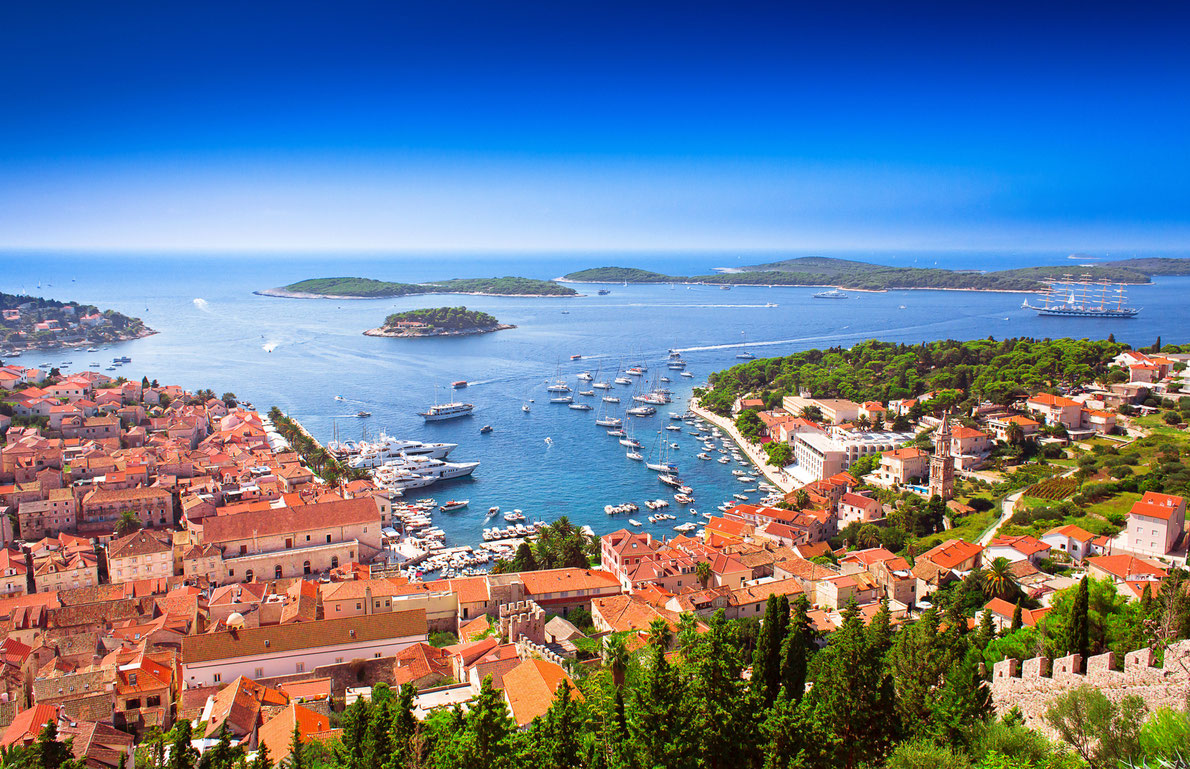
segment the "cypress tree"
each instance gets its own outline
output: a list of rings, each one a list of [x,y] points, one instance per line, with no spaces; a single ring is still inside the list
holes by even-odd
[[[781,649],[781,686],[787,698],[797,702],[804,696],[809,657],[813,640],[813,629],[808,617],[809,603],[805,596],[798,596],[793,605],[793,614]]]
[[[192,735],[192,726],[189,719],[180,719],[173,728],[168,765],[168,769],[191,769],[195,767],[198,756],[198,752],[191,743]]]
[[[823,723],[833,731],[836,748],[832,763],[845,769],[853,769],[862,764],[881,764],[887,756],[897,732],[896,701],[892,677],[885,672],[883,660],[875,654],[856,605],[853,599],[844,610],[842,627],[832,635],[829,646],[819,653],[821,664],[815,667],[818,672],[810,698]]]
[[[690,736],[683,733],[688,721],[685,710],[684,681],[665,656],[672,642],[672,633],[665,620],[658,618],[650,625],[648,660],[642,684],[635,689],[633,703],[628,721],[633,749],[638,755],[640,765],[649,767],[682,765],[691,745]]]
[[[1089,590],[1088,577],[1084,576],[1080,582],[1072,609],[1067,646],[1067,654],[1080,654],[1085,664],[1089,654]]]
[[[980,650],[985,649],[995,636],[995,632],[990,609],[985,609],[980,616],[980,623],[979,630],[975,638],[975,644]]]
[[[1011,628],[1012,632],[1019,629],[1023,626],[1023,609],[1021,599],[1018,599],[1017,603],[1016,603],[1012,619]]]
[[[767,601],[765,615],[753,657],[752,676],[752,689],[760,698],[766,708],[776,699],[780,684],[781,648],[788,622],[788,598],[783,596],[770,595]]]
[[[412,741],[417,730],[417,721],[413,714],[413,706],[417,691],[416,687],[406,683],[400,688],[398,696],[391,709],[391,724],[390,729],[392,749],[392,756],[383,764],[388,769],[404,769],[411,763]]]
[[[687,732],[696,739],[701,765],[710,769],[728,769],[740,765],[742,755],[747,755],[754,732],[750,710],[745,704],[745,689],[741,676],[743,666],[733,635],[733,629],[726,621],[724,611],[720,608],[709,620],[709,629],[693,648],[688,663],[691,667],[689,699],[692,711],[692,728]]]
[[[303,754],[303,743],[299,726],[295,717],[294,727],[291,736],[290,751],[290,755],[285,763],[286,769],[305,769],[306,763]]]

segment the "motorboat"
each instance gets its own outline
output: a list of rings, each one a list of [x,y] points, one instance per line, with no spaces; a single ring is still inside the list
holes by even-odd
[[[485,426],[481,427],[479,432],[482,434],[487,434],[493,432],[493,428],[490,424]]]
[[[584,381],[593,381],[594,377],[589,371],[585,371],[576,375],[576,379]]]
[[[630,451],[626,453],[626,457],[631,460],[638,461],[643,461],[644,458],[643,455],[636,451]]]
[[[575,410],[588,411],[593,410],[591,406],[585,403],[571,403],[569,406],[570,409]]]
[[[602,399],[603,402],[610,403],[618,404],[621,402],[619,397],[613,396],[604,396]]]
[[[355,454],[348,463],[350,467],[357,469],[378,467],[394,460],[398,460],[408,457],[429,457],[435,459],[444,459],[459,445],[454,443],[435,443],[393,438],[382,433],[377,440],[361,442],[354,447]]]
[[[468,386],[468,382],[465,380],[460,380],[452,383],[452,388],[458,389],[459,388],[464,388]]]
[[[681,371],[680,376],[687,378],[692,378],[694,377],[693,373],[692,373],[688,371]]]
[[[465,508],[469,505],[469,500],[450,500],[438,508],[442,512],[449,512]]]

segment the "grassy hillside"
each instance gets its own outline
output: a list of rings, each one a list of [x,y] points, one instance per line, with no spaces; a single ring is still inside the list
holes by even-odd
[[[578,294],[575,290],[550,281],[507,276],[509,277],[454,279],[419,284],[401,283],[354,277],[315,278],[296,282],[283,287],[287,291],[335,296],[376,298],[441,293],[470,293],[494,295],[572,296]]]

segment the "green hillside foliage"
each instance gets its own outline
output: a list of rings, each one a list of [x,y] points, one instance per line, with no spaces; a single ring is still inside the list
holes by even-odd
[[[911,346],[869,339],[850,348],[809,349],[789,356],[748,361],[712,375],[700,402],[718,414],[729,415],[732,402],[744,393],[765,393],[766,400],[807,390],[815,397],[842,397],[859,402],[909,398],[933,391],[960,390],[959,399],[1008,403],[1021,396],[1062,385],[1083,384],[1102,377],[1117,378],[1124,372],[1110,369],[1110,360],[1127,346],[1116,342],[1068,339],[1038,340],[1019,338],[1006,340],[938,341]]]
[[[497,295],[571,296],[578,294],[575,290],[551,281],[506,276],[487,278],[461,278],[418,284],[402,283],[355,277],[342,277],[309,279],[286,285],[283,290],[332,296],[377,298],[440,293],[469,293]]]
[[[881,290],[915,288],[992,290],[1007,291],[1037,291],[1045,288],[1045,281],[1079,278],[1086,275],[1091,279],[1133,284],[1149,283],[1151,275],[1175,275],[1190,274],[1190,259],[1172,259],[1158,258],[1115,261],[1087,267],[1073,264],[1033,267],[982,273],[935,268],[893,267],[859,261],[826,257],[800,257],[749,266],[738,272],[691,276],[677,276],[628,267],[599,267],[570,273],[564,278],[577,281],[642,283],[687,282],[718,284],[837,286],[858,290]]]
[[[500,323],[495,317],[487,313],[469,310],[464,306],[420,309],[391,314],[385,320],[384,327],[391,327],[401,321],[415,321],[443,331],[457,331],[495,328]]]

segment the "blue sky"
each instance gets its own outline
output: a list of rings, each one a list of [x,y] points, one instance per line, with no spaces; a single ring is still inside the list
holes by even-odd
[[[1185,5],[1098,8],[1088,5],[787,3],[447,2],[429,3],[8,3],[0,7],[0,247],[146,248],[473,249],[881,249],[1187,250],[1190,240],[1190,52]]]

